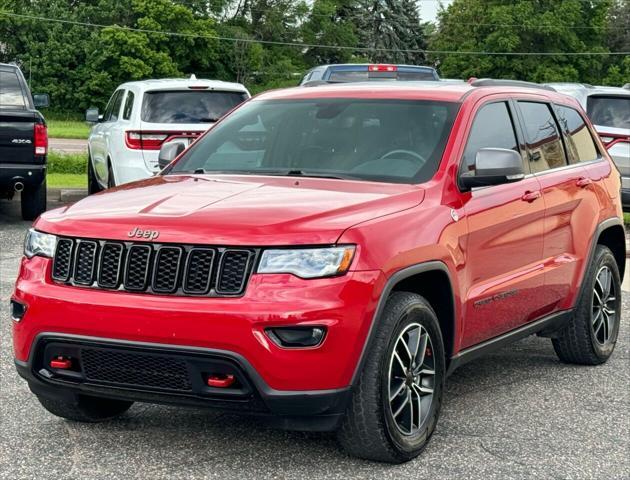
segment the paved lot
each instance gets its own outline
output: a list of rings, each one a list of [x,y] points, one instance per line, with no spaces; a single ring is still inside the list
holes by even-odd
[[[87,153],[87,140],[81,139],[65,139],[49,138],[49,145],[50,149],[56,152],[61,153]]]
[[[587,368],[559,364],[548,340],[532,337],[461,368],[449,379],[442,416],[433,440],[421,458],[399,467],[352,460],[338,450],[332,435],[291,433],[268,429],[249,419],[203,411],[136,404],[122,419],[99,425],[74,424],[55,418],[43,410],[14,371],[12,363],[10,319],[6,308],[0,308],[0,478],[110,479],[115,478],[287,478],[438,479],[574,478],[629,479],[630,471],[630,293],[625,297],[622,329],[615,354],[605,366]],[[27,223],[18,221],[17,202],[0,201],[0,305],[7,305],[17,270]]]

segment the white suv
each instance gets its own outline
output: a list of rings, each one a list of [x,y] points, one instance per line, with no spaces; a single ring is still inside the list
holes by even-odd
[[[88,141],[88,188],[90,195],[103,189],[152,176],[159,171],[158,154],[162,143],[178,139],[190,144],[223,115],[251,96],[242,84],[198,79],[193,76],[189,79],[167,79],[130,82],[119,86],[110,99],[102,116],[96,108],[86,111],[86,121],[94,123]]]
[[[578,100],[586,112],[620,172],[622,179],[622,202],[624,211],[630,212],[630,92],[627,88],[594,86],[585,84],[567,83],[548,83],[557,91],[572,96]]]

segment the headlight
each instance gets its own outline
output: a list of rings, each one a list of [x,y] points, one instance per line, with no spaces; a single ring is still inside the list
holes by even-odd
[[[302,278],[317,278],[338,275],[346,273],[350,266],[355,250],[355,246],[338,246],[340,247],[320,248],[286,249],[273,249],[264,251],[257,271],[259,273],[290,273]]]
[[[54,235],[39,232],[31,228],[28,232],[25,240],[24,253],[28,258],[38,255],[52,258],[54,255],[56,245],[57,237]]]

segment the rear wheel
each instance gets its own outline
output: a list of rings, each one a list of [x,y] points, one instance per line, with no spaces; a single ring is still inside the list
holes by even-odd
[[[113,170],[111,163],[111,161],[108,161],[108,188],[112,188],[116,186]]]
[[[122,414],[130,408],[133,402],[106,399],[81,395],[77,397],[76,401],[65,401],[42,396],[37,397],[39,401],[46,410],[55,415],[64,418],[75,421],[93,423],[104,421],[115,417]]]
[[[577,304],[572,320],[561,333],[559,337],[552,339],[554,349],[560,360],[566,363],[593,365],[604,363],[613,352],[618,337],[621,314],[621,282],[617,264],[612,252],[606,247],[602,245],[598,245],[591,265],[584,278],[585,286]]]
[[[88,157],[88,166],[87,170],[88,182],[88,194],[94,194],[99,192],[103,190],[98,181],[95,174],[92,162],[91,157]]]
[[[23,219],[31,221],[35,219],[46,210],[47,204],[46,191],[47,193],[46,180],[45,178],[43,182],[36,186],[26,186],[21,194],[21,213]]]
[[[432,308],[424,298],[416,294],[396,291],[388,300],[382,316],[378,321],[377,330],[362,373],[354,393],[346,416],[338,433],[338,439],[348,453],[366,459],[394,463],[400,463],[413,459],[425,448],[436,426],[441,405],[445,372],[445,362],[443,342],[438,320]]]

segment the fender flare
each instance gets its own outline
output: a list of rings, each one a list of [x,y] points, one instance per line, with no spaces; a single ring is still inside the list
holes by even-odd
[[[453,312],[457,311],[455,307],[455,294],[450,272],[446,264],[443,261],[437,260],[419,263],[402,269],[395,272],[387,281],[382,291],[366,338],[361,353],[351,380],[351,387],[356,386],[366,360],[367,354],[373,343],[376,330],[376,326],[384,310],[388,297],[396,285],[407,278],[423,273],[435,271],[439,271],[445,273],[451,286],[451,297]],[[456,335],[454,330],[453,341],[455,341]]]
[[[592,262],[595,254],[596,248],[599,243],[599,239],[604,231],[614,226],[620,226],[623,230],[623,221],[618,217],[611,217],[599,223],[596,228],[591,238],[591,242],[588,255],[584,264],[580,277],[580,284],[577,296],[575,302],[577,302],[582,295],[586,286],[583,279],[586,277],[586,273]]]

